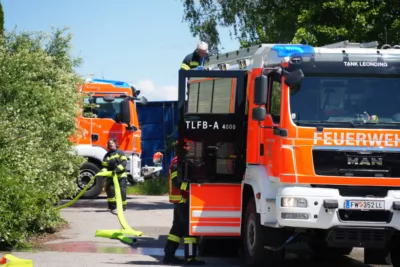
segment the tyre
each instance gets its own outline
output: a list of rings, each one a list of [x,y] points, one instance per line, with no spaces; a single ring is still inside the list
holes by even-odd
[[[253,198],[248,201],[244,220],[243,239],[243,249],[244,259],[246,266],[255,267],[261,266],[276,267],[280,267],[284,265],[285,255],[285,250],[275,251],[268,250],[263,247],[266,245],[281,246],[284,241],[281,237],[281,233],[280,229],[268,228],[261,225],[260,220],[260,216],[256,211],[254,199]]]
[[[100,168],[95,164],[90,162],[86,162],[81,167],[79,176],[77,180],[77,184],[79,189],[82,190],[88,183],[93,176],[97,174],[100,170]],[[104,179],[101,177],[97,177],[91,185],[83,195],[82,198],[96,198],[102,193],[104,185]]]
[[[134,186],[137,185],[136,179],[135,181],[132,176],[133,175],[129,175],[128,174],[127,179],[130,185]]]

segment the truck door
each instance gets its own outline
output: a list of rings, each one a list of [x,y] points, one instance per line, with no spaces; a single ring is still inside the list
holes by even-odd
[[[245,88],[247,76],[247,71],[180,71],[179,98],[179,117],[178,134],[180,142],[186,140],[190,151],[185,157],[186,164],[183,174],[195,182],[231,182],[236,181],[241,182],[244,173],[245,163],[246,121],[245,111],[246,105]]]
[[[241,183],[245,171],[246,153],[245,147],[247,138],[247,117],[245,112],[246,106],[246,87],[247,71],[179,71],[179,96],[178,107],[179,111],[178,132],[178,138],[179,144],[187,143],[188,152],[184,153],[184,146],[180,147],[178,154],[178,175],[182,178],[187,178],[192,181],[190,185],[190,220],[189,231],[192,236],[240,236],[241,230],[241,197],[242,187]]]

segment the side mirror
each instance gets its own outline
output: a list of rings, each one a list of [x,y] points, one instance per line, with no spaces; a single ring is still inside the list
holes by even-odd
[[[267,76],[263,75],[262,75],[255,78],[254,87],[254,94],[253,101],[255,105],[264,105],[267,103],[268,93],[268,80]]]
[[[131,121],[130,112],[130,101],[128,100],[123,100],[120,104],[120,118],[121,122],[127,124],[129,126]]]
[[[143,95],[139,100],[139,103],[143,105],[146,105],[148,101],[147,102],[147,97],[146,99]]]
[[[252,119],[256,121],[260,121],[258,122],[265,120],[266,116],[266,108],[264,107],[255,107],[257,108],[253,108],[252,113]]]
[[[301,82],[304,77],[304,75],[301,69],[299,69],[294,71],[287,74],[287,75],[285,79],[285,83],[289,88],[292,87],[297,87],[299,86]]]
[[[103,97],[103,100],[106,102],[113,102],[115,99],[115,97],[110,94],[107,94],[107,95]]]

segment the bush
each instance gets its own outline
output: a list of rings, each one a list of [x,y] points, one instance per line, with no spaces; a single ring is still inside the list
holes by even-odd
[[[77,191],[75,182],[79,172],[79,167],[84,159],[72,153],[72,144],[67,138],[78,131],[74,116],[78,113],[79,94],[76,89],[80,79],[73,70],[80,62],[69,55],[71,35],[64,35],[66,29],[54,30],[51,34],[39,33],[15,32],[5,33],[0,45],[0,149],[0,184],[2,189],[0,196],[0,249],[11,248],[20,248],[26,245],[28,237],[54,228],[60,221],[59,213],[54,210],[54,204],[59,202],[61,197],[71,196]]]
[[[127,194],[140,195],[163,195],[168,194],[168,181],[167,177],[161,176],[159,177],[147,180],[134,186],[129,186],[127,190]]]

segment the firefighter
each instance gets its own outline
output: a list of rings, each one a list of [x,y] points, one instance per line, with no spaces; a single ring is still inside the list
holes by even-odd
[[[118,145],[116,139],[110,139],[107,144],[108,147],[108,151],[104,157],[102,165],[106,170],[113,172],[113,176],[117,173],[121,193],[123,209],[125,212],[127,203],[126,198],[127,176],[125,170],[127,163],[127,158],[123,152],[117,149]],[[106,185],[106,189],[108,208],[111,213],[117,214],[116,207],[115,188],[114,183],[112,177],[107,177]]]
[[[181,69],[185,70],[196,69],[194,68],[201,69],[209,62],[208,48],[208,44],[204,42],[199,42],[196,49],[193,53],[188,54],[184,59],[181,66]]]
[[[174,204],[173,219],[173,224],[169,233],[167,242],[164,249],[165,255],[163,261],[164,264],[174,264],[197,265],[204,265],[205,262],[196,258],[197,252],[197,238],[189,236],[189,200],[188,183],[185,181],[178,181],[177,168],[177,156],[175,156],[172,161],[169,168],[168,184],[169,186],[169,201]],[[179,246],[182,236],[184,239],[185,251],[184,249],[185,259],[176,258],[175,253]],[[177,143],[175,146],[175,155],[177,155]],[[187,146],[185,146],[185,150],[187,151]]]
[[[163,156],[163,154],[159,151],[157,151],[153,156],[153,162],[155,166],[162,166]]]

